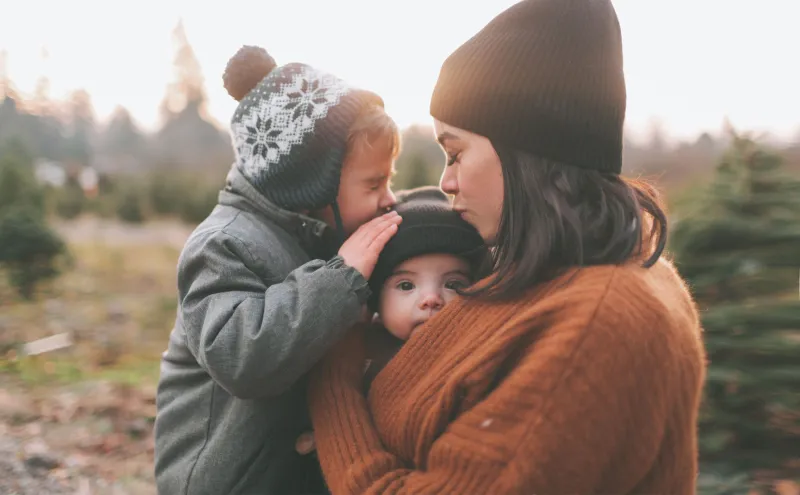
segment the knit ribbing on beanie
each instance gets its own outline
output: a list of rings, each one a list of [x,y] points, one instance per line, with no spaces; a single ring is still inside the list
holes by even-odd
[[[621,169],[622,137],[626,106],[626,90],[623,69],[621,33],[615,12],[609,0],[523,0],[499,15],[478,33],[453,52],[443,64],[430,104],[430,115],[443,122],[484,136],[495,142],[560,163],[603,172],[619,173]]]

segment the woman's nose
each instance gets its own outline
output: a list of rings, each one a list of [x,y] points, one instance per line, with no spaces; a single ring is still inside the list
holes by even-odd
[[[458,186],[456,178],[456,175],[454,171],[454,167],[450,166],[451,167],[445,167],[442,176],[440,180],[440,187],[445,193],[450,195],[454,195],[458,193]]]

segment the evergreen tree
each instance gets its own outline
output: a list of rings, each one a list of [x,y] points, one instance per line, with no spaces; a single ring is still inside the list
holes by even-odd
[[[180,19],[172,34],[175,51],[173,62],[174,72],[174,78],[168,87],[160,108],[162,117],[167,121],[184,111],[188,107],[195,107],[198,114],[204,113],[207,98],[204,87],[204,79],[201,67],[194,51],[188,39],[183,22]]]
[[[67,105],[70,128],[70,133],[66,142],[66,155],[67,159],[82,166],[90,166],[94,157],[95,121],[94,110],[90,95],[84,90],[77,90],[72,93]]]
[[[798,278],[800,267],[800,181],[784,172],[780,158],[757,145],[752,139],[734,134],[731,146],[718,165],[714,179],[674,224],[670,244],[679,269],[690,285],[700,308],[709,365],[700,430],[701,459],[706,466],[719,466],[740,472],[753,473],[764,470],[790,470],[788,464],[800,444],[800,304],[798,300]]]
[[[58,160],[64,153],[64,134],[63,123],[59,117],[58,105],[53,100],[50,93],[51,83],[48,75],[49,54],[46,48],[42,48],[43,72],[36,82],[33,98],[24,105],[30,113],[29,118],[33,127],[32,132],[35,137],[36,148],[32,150],[36,156],[52,160]]]
[[[58,273],[57,262],[58,257],[65,252],[65,245],[56,233],[46,225],[43,190],[36,182],[31,164],[31,158],[18,143],[13,142],[0,149],[0,268],[6,275],[11,285],[22,297],[30,299],[34,296],[36,286],[44,280],[55,277]]]
[[[114,111],[103,133],[100,147],[102,151],[114,157],[137,157],[142,153],[145,143],[145,136],[135,123],[128,110],[123,107],[119,106]]]
[[[197,57],[189,41],[182,20],[173,31],[173,41],[175,52],[173,63],[173,76],[160,107],[163,126],[154,136],[152,151],[152,157],[156,165],[161,168],[194,170],[203,169],[228,169],[233,158],[229,134],[217,127],[206,111],[207,98],[204,86],[204,77]]]

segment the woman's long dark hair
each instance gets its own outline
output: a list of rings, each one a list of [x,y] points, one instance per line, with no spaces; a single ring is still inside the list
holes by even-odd
[[[492,275],[487,284],[465,291],[465,295],[486,297],[492,299],[513,299],[538,284],[555,278],[570,268],[597,265],[626,263],[633,258],[642,258],[643,266],[648,268],[655,264],[664,250],[667,234],[667,218],[656,188],[644,182],[629,179],[613,174],[581,169],[536,157],[526,153],[494,146],[501,162],[505,191],[500,223],[492,259]]]

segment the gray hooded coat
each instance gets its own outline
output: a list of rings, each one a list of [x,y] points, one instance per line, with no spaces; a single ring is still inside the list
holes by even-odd
[[[326,492],[315,455],[300,456],[295,449],[296,438],[310,427],[305,400],[304,375],[360,317],[370,292],[365,278],[335,255],[337,237],[326,224],[295,212],[318,208],[335,202],[349,127],[367,102],[382,104],[379,98],[371,93],[351,89],[340,80],[298,63],[274,69],[242,100],[232,120],[232,136],[237,159],[215,209],[187,240],[178,264],[178,314],[161,367],[155,427],[155,475],[160,495],[207,495],[315,493]]]

